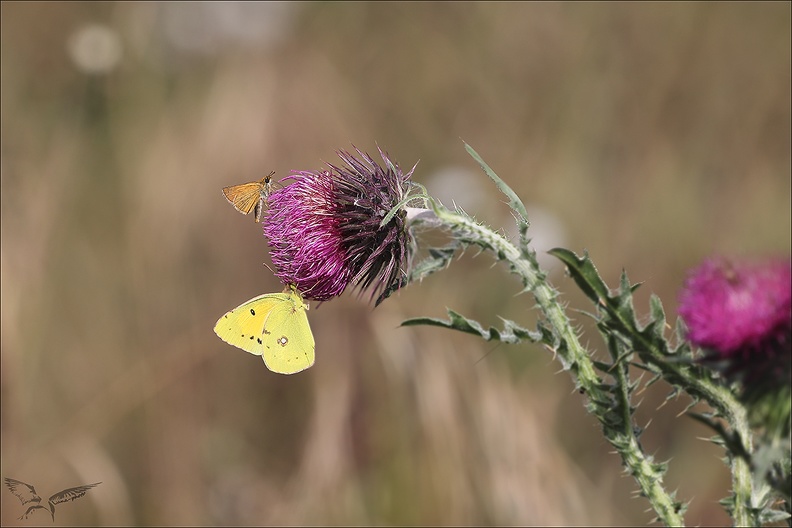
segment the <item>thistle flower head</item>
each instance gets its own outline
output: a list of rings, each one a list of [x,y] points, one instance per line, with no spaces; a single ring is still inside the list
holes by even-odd
[[[365,153],[355,148],[358,157],[343,150],[336,152],[344,163],[341,167],[327,163],[327,168],[315,171],[294,171],[281,181],[289,183],[269,194],[268,213],[263,224],[277,276],[285,283],[295,285],[305,298],[322,301],[340,295],[350,283],[362,290],[371,289],[373,297],[394,288],[402,278],[410,257],[410,235],[406,225],[404,211],[397,211],[385,225],[381,225],[388,213],[403,201],[407,181],[413,170],[405,174],[380,150],[385,167],[381,166]]]
[[[764,391],[768,388],[788,385],[790,374],[790,349],[792,329],[792,273],[788,258],[759,263],[733,262],[722,259],[709,259],[691,272],[681,293],[679,312],[688,327],[687,337],[693,344],[703,348],[708,352],[706,360],[723,364],[726,378],[742,380],[747,392]]]
[[[680,312],[689,327],[688,338],[696,345],[716,351],[722,356],[730,356],[746,348],[757,348],[770,337],[782,336],[790,327],[792,285],[789,261],[777,261],[759,264],[733,263],[720,259],[709,259],[690,274],[680,297]]]

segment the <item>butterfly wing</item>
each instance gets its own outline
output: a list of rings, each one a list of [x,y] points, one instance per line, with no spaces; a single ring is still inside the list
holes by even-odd
[[[253,298],[227,313],[218,320],[214,328],[215,333],[226,342],[250,353],[262,356],[266,366],[275,373],[292,374],[306,369],[313,365],[315,358],[315,344],[306,313],[306,307],[302,298],[297,292],[266,294]]]
[[[265,323],[263,345],[263,358],[267,367],[274,372],[286,374],[292,374],[306,369],[312,366],[315,360],[315,342],[311,331],[306,312],[306,306],[301,296],[295,290],[281,295],[285,296],[286,300],[279,302],[270,313]]]
[[[262,355],[264,350],[263,340],[265,336],[264,332],[267,319],[275,308],[288,300],[286,293],[273,293],[261,295],[249,300],[223,315],[217,322],[214,328],[215,333],[225,342],[255,355]]]
[[[260,201],[262,198],[264,187],[263,181],[259,182],[252,182],[223,188],[223,193],[227,200],[240,212],[244,214],[249,214]]]
[[[223,193],[227,200],[240,212],[246,215],[255,210],[255,221],[260,223],[262,216],[263,210],[271,189],[273,171],[267,176],[258,181],[223,188]]]

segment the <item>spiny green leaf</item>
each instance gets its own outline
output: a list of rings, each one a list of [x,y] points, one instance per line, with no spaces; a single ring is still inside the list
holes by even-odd
[[[498,176],[472,147],[463,141],[466,150],[481,167],[490,179],[492,179],[501,192],[509,198],[509,205],[516,214],[516,220],[520,234],[522,250],[528,251],[528,244],[527,231],[530,225],[526,209],[518,195]]]
[[[764,509],[759,515],[760,520],[763,524],[776,523],[784,521],[791,517],[789,513],[780,510]]]
[[[420,280],[431,274],[446,268],[450,263],[456,253],[459,249],[459,245],[453,243],[449,245],[441,248],[429,248],[429,255],[412,267],[412,274],[413,280]]]
[[[448,267],[456,252],[461,246],[457,243],[453,242],[447,246],[440,248],[428,248],[429,255],[411,267],[407,276],[384,290],[375,302],[375,307],[383,301],[395,292],[413,282],[418,281],[438,271],[440,271]]]
[[[663,337],[666,325],[666,319],[664,309],[661,301],[655,293],[650,296],[650,313],[653,324],[656,324],[656,332],[658,332],[658,337]]]
[[[515,211],[522,221],[528,224],[528,216],[524,205],[521,200],[513,190],[501,179],[497,175],[481,157],[470,145],[463,141],[466,150],[482,168],[487,175],[493,180],[501,192],[507,196],[510,201],[509,206]]]
[[[680,346],[674,349],[664,336],[664,316],[661,303],[657,298],[650,303],[652,311],[650,321],[644,326],[639,323],[633,306],[631,293],[635,288],[629,282],[626,273],[621,274],[619,291],[612,293],[599,275],[587,254],[580,258],[571,251],[563,249],[555,249],[549,252],[564,262],[574,280],[599,309],[597,326],[606,338],[616,334],[627,348],[635,351],[644,364],[653,366],[649,371],[662,370],[664,380],[674,385],[682,387],[692,396],[696,396],[706,400],[712,405],[717,407],[718,403],[712,397],[716,394],[722,394],[714,372],[710,369],[705,369],[698,364],[683,360],[691,358],[687,348]]]
[[[596,268],[586,253],[583,258],[578,258],[572,251],[562,248],[556,248],[548,251],[548,254],[553,255],[564,263],[573,279],[576,283],[591,300],[598,306],[608,297],[609,293],[608,289],[604,282],[601,278]]]
[[[687,415],[695,420],[708,426],[718,433],[725,444],[733,454],[737,455],[749,460],[750,456],[741,441],[738,435],[727,430],[721,422],[710,418],[702,414],[698,413],[688,412]]]
[[[525,340],[532,342],[542,342],[550,344],[547,340],[553,337],[540,331],[531,331],[520,326],[512,321],[504,319],[504,327],[501,331],[493,327],[485,330],[481,324],[458,313],[448,309],[449,320],[445,320],[425,317],[409,319],[402,322],[400,326],[409,326],[424,325],[444,327],[479,336],[488,341],[494,340],[506,343],[515,344]]]

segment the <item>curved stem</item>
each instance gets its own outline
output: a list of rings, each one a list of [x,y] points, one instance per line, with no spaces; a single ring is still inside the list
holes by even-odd
[[[558,340],[558,345],[555,350],[565,367],[573,373],[579,386],[590,397],[586,407],[601,423],[606,437],[619,453],[628,471],[636,478],[642,492],[650,501],[660,520],[668,526],[684,526],[679,505],[664,488],[662,482],[664,466],[654,463],[643,452],[633,433],[629,401],[616,402],[612,393],[603,389],[603,384],[588,353],[581,344],[563,307],[558,300],[559,294],[546,280],[533,257],[525,254],[503,237],[490,229],[477,223],[466,215],[435,206],[434,211],[437,218],[461,240],[493,251],[499,258],[508,262],[512,271],[522,278],[524,290],[531,292]],[[615,416],[614,409],[620,407],[627,413],[623,416]],[[622,379],[625,391],[629,380]]]

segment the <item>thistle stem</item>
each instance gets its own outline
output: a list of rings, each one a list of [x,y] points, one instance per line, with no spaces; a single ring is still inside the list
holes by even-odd
[[[576,377],[578,386],[584,390],[589,399],[586,407],[601,423],[606,437],[619,453],[628,472],[634,476],[641,489],[641,493],[648,498],[661,521],[668,526],[684,526],[684,521],[679,511],[679,505],[663,487],[662,478],[665,469],[660,465],[653,463],[642,450],[633,432],[629,403],[615,401],[612,393],[603,389],[603,384],[588,353],[581,344],[563,307],[558,300],[559,294],[549,283],[530,254],[519,249],[503,237],[464,214],[435,205],[434,212],[443,225],[452,231],[457,238],[467,244],[473,244],[494,252],[498,259],[507,261],[513,272],[521,277],[525,291],[531,292],[557,338],[555,350],[565,367]],[[613,412],[615,408],[622,408],[626,414],[621,416]],[[620,383],[629,383],[625,378]]]

